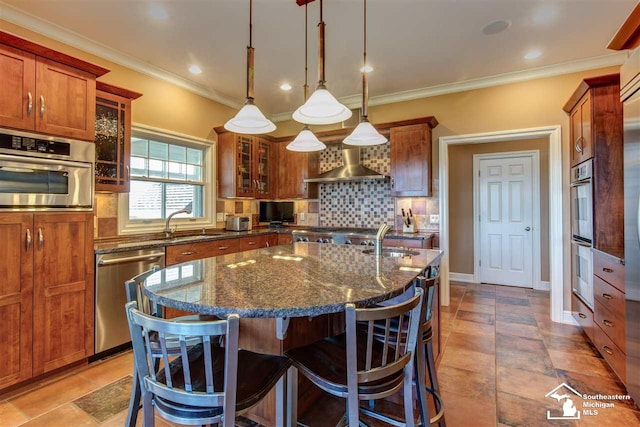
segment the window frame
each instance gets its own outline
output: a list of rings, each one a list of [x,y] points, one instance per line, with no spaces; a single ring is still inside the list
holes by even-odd
[[[215,182],[216,170],[216,158],[215,141],[199,138],[184,134],[135,123],[131,127],[131,137],[143,138],[171,144],[178,144],[188,147],[203,149],[203,171],[202,176],[204,184],[203,191],[203,217],[197,218],[188,218],[174,217],[171,222],[179,230],[199,230],[216,226],[216,221],[215,203],[217,194]],[[129,214],[129,193],[120,193],[118,201],[118,235],[124,235],[157,232],[163,232],[166,219],[130,219]],[[130,176],[130,180],[136,179]]]

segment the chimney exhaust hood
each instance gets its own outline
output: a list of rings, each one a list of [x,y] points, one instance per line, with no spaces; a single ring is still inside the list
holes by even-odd
[[[343,166],[341,166],[321,174],[316,177],[304,179],[304,183],[323,182],[343,182],[369,180],[382,180],[388,178],[387,176],[368,168],[360,164],[360,147],[349,147],[342,149],[343,161]]]

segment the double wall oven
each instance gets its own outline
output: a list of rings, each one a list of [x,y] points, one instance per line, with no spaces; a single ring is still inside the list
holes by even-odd
[[[576,166],[571,169],[571,196],[572,268],[572,289],[592,310],[594,306],[593,279],[593,258],[591,250],[593,239],[593,197],[592,174],[592,158]]]

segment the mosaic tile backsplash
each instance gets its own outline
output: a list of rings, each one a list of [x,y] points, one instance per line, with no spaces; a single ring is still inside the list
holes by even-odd
[[[343,227],[376,228],[384,222],[390,225],[395,224],[395,200],[391,195],[391,189],[389,180],[368,180],[360,182],[341,182],[320,184],[319,191],[320,212],[319,219],[319,225],[323,227]],[[361,163],[367,167],[384,174],[390,174],[389,144],[361,148]],[[342,154],[340,146],[330,146],[320,153],[320,173],[325,172],[342,165]]]

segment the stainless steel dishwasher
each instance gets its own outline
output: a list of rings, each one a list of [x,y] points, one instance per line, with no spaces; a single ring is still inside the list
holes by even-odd
[[[164,248],[157,248],[113,253],[101,254],[96,255],[95,332],[95,354],[101,353],[130,342],[130,336],[125,312],[126,296],[124,283],[129,279],[156,266],[163,269],[165,262],[165,255]]]

